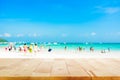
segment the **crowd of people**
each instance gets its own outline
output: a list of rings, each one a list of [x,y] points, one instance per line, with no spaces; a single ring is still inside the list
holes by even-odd
[[[41,46],[39,48],[37,44],[33,44],[27,45],[25,42],[24,44],[19,46],[20,47],[15,48],[17,47],[12,43],[10,43],[8,47],[5,48],[6,51],[16,51],[23,52],[28,53],[26,52],[32,53],[36,53],[41,51],[44,47],[45,46]],[[84,51],[85,51],[85,48],[79,46],[77,49],[77,51],[81,51],[79,52]],[[102,53],[110,52],[110,48],[108,48],[107,52],[104,48],[104,50],[101,50],[101,54]],[[94,52],[94,48],[92,47],[90,47],[89,50],[90,52]],[[49,45],[48,52],[51,52],[52,51],[52,47],[51,49]],[[68,48],[66,45],[64,48],[65,52]]]
[[[33,53],[34,52],[35,53],[40,51],[40,48],[42,48],[42,46],[39,48],[37,44],[30,44],[29,46],[25,43],[22,47],[22,45],[17,48],[16,48],[14,44],[10,43],[8,47],[5,48],[6,51],[16,51],[28,53],[27,52]]]

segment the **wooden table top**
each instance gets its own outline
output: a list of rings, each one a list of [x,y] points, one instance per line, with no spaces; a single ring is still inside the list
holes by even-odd
[[[80,80],[81,77],[81,80],[120,80],[120,59],[118,58],[106,58],[108,59],[102,58],[98,59],[92,58],[82,58],[80,59],[0,59],[0,80],[13,80],[13,77],[18,79],[16,80],[19,80],[21,78],[25,78],[25,80],[35,80],[39,79],[48,80],[70,80],[68,79],[74,80],[72,79]]]

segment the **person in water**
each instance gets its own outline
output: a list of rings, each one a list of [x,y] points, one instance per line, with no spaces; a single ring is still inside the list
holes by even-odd
[[[110,52],[110,48],[108,48],[108,52]]]
[[[35,53],[38,52],[38,47],[36,43],[34,46],[34,51]]]
[[[104,49],[100,51],[102,52],[100,53],[106,53],[105,49]]]
[[[92,47],[90,47],[90,51],[93,52],[94,52],[94,48]]]
[[[31,43],[29,47],[29,52],[32,53],[33,51],[33,45]]]
[[[26,51],[27,53],[28,48],[26,44],[26,42],[23,47],[25,53]]]
[[[67,46],[65,46],[64,50],[66,51],[67,50]]]
[[[78,50],[81,51],[82,51],[82,47],[78,47]]]
[[[51,52],[52,50],[49,46],[48,52]]]
[[[23,50],[23,46],[20,46],[19,48],[19,52],[22,52]]]
[[[13,46],[14,44],[13,43],[9,43],[8,50],[11,51],[13,50]]]

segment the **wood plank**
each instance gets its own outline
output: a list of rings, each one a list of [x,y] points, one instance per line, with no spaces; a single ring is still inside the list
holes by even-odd
[[[4,61],[0,63],[4,64],[2,63],[8,64],[10,65],[5,65],[3,69],[2,67],[0,70],[0,76],[10,76],[15,73],[12,72],[15,70],[16,70],[17,66],[18,68],[20,64],[21,63],[25,61],[22,59],[18,60],[20,59],[7,59],[9,60],[5,59],[7,62]],[[1,64],[0,66],[1,68]],[[12,61],[14,62],[11,62]],[[3,66],[3,65],[2,64],[2,66]]]
[[[81,66],[80,64],[75,61],[74,60],[74,59],[70,60],[66,60],[66,65],[67,63],[68,70],[70,74],[70,76],[90,76]]]
[[[32,74],[32,76],[50,76],[52,68],[53,62],[54,61],[48,60],[43,60],[41,64],[37,66],[37,67]]]
[[[60,60],[55,60],[53,64],[51,75],[52,76],[68,76],[69,75],[66,63],[64,62],[66,61]]]
[[[22,62],[19,66],[19,68],[18,66],[15,70],[14,69],[12,73],[15,73],[12,75],[17,76],[31,76],[33,72],[36,68],[36,67],[42,62],[37,59],[35,59],[31,60],[33,59],[29,59],[26,61]],[[22,68],[22,69],[21,70],[21,68]]]
[[[92,65],[97,69],[90,71],[93,75],[94,73],[95,78],[97,76],[111,76],[116,74],[112,73],[109,69],[108,71],[108,66],[106,64],[104,65],[99,62],[95,62],[97,61],[94,59],[92,59],[87,62]]]
[[[89,71],[96,70],[96,68],[90,64],[88,64],[88,60],[90,59],[85,60],[87,59],[75,59],[75,61],[79,63],[84,70],[86,70],[87,73],[92,77],[94,77],[94,74],[93,74]]]
[[[0,80],[29,80],[29,77],[0,77]]]
[[[0,59],[0,80],[11,80],[15,79],[20,80],[39,80],[37,79],[46,80],[120,80],[120,64],[120,59],[116,58],[108,59],[99,59],[91,58],[93,59],[88,58],[90,59]]]
[[[93,77],[92,80],[112,80],[112,78],[110,77]]]
[[[99,66],[101,70],[102,68],[101,74],[102,72],[102,71],[107,72],[109,72],[109,76],[116,76],[120,76],[120,74],[117,73],[120,73],[120,67],[119,66],[120,64],[117,63],[117,64],[113,61],[110,59],[103,59],[101,60],[95,60],[98,64],[99,62]],[[114,59],[113,58],[113,60],[114,60]],[[106,63],[107,63],[107,64],[106,65]],[[110,74],[111,72],[111,75]]]

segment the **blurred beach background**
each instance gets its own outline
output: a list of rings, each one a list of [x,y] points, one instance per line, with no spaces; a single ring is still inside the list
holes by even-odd
[[[66,59],[70,58],[74,58],[72,59],[77,58],[120,58],[120,43],[60,43],[54,42],[49,43],[51,42],[46,43],[48,42],[41,43],[37,42],[39,43],[34,43],[26,42],[28,43],[22,42],[1,42],[0,45],[0,58],[68,58]],[[24,51],[24,46],[25,43],[28,48],[31,44],[33,48],[32,47],[32,52],[29,52],[29,48],[27,51]],[[15,49],[15,51],[13,47],[13,49],[9,51],[8,49],[6,51],[6,47],[7,48],[9,48],[10,44],[14,45]],[[37,49],[39,50],[35,51],[34,50],[34,45],[37,44],[38,48]],[[90,47],[91,47],[95,50],[94,51],[90,51]],[[21,49],[23,49],[22,51],[19,51],[19,48],[22,47]],[[51,51],[48,50],[51,49]],[[80,51],[79,49],[80,47]]]
[[[71,53],[75,54],[78,53],[78,54],[83,53],[90,54],[89,55],[90,56],[100,54],[98,57],[103,53],[108,56],[116,55],[116,57],[119,57],[120,51],[120,0],[108,0],[110,1],[104,0],[73,0],[21,0],[0,0],[0,39],[6,39],[1,41],[0,42],[0,57],[3,55],[11,55],[8,53],[13,53],[14,56],[20,53],[24,55],[27,51],[29,55],[33,55],[28,52],[32,52],[33,54],[42,53],[48,53],[48,55],[51,56],[49,53],[59,53],[62,54],[57,56],[60,56],[66,53]],[[36,43],[40,51],[36,52],[36,50],[34,53],[34,47]],[[71,55],[67,55],[67,57],[72,56],[72,54]],[[10,46],[10,43],[12,43],[12,46]],[[14,51],[12,47],[16,49]],[[96,54],[91,54],[88,53],[94,53]],[[33,49],[29,49],[32,48],[33,46]],[[23,50],[25,51],[20,51]]]
[[[120,43],[86,43],[88,42],[84,43],[67,43],[63,42],[65,43],[51,42],[45,42],[41,43],[37,42],[35,43],[27,42],[26,44],[28,45],[26,46],[30,46],[30,44],[37,44],[39,48],[40,47],[43,47],[47,49],[50,47],[51,48],[54,50],[64,50],[66,46],[67,50],[76,50],[80,47],[83,49],[81,50],[89,51],[90,47],[92,47],[96,50],[94,51],[98,51],[110,49],[112,51],[120,51]],[[8,47],[10,42],[0,42],[0,47],[3,48]],[[17,48],[24,45],[25,43],[25,42],[12,42],[16,47]]]

